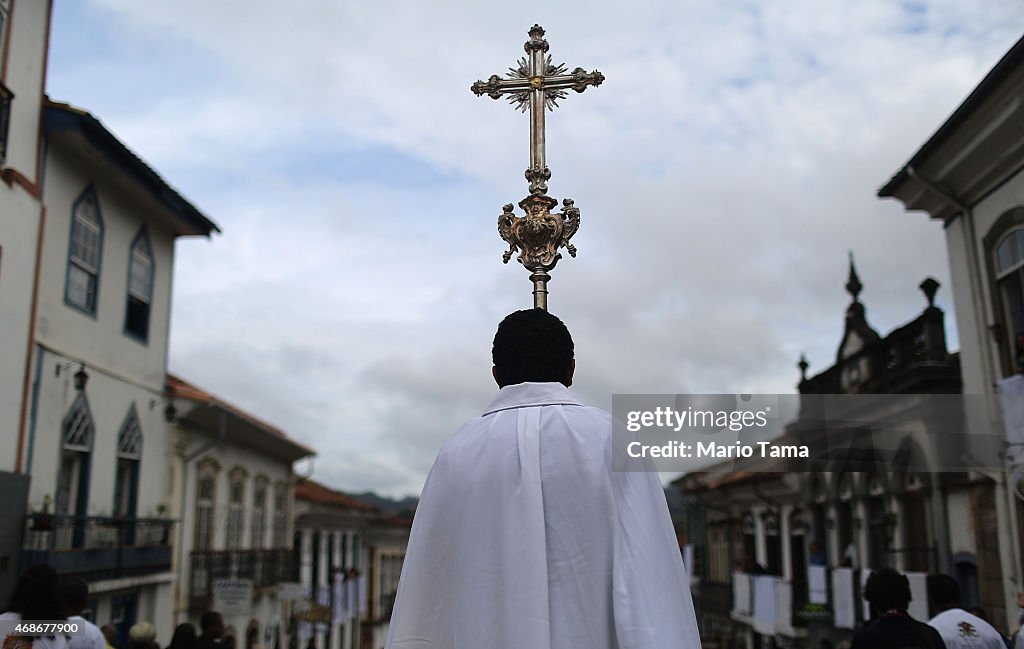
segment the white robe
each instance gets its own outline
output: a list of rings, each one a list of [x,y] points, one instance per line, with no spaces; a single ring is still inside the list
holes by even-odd
[[[442,448],[428,476],[414,520],[389,632],[387,649],[697,649],[700,645],[689,585],[657,472],[612,472],[611,467],[612,419],[608,413],[582,405],[565,386],[555,383],[526,383],[502,388],[484,415],[466,423]]]

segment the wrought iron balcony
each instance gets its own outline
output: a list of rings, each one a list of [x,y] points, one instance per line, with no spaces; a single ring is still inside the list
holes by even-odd
[[[271,587],[283,582],[290,581],[295,571],[296,554],[290,549],[253,549],[251,550],[219,550],[213,551],[199,550],[191,552],[190,606],[194,609],[209,608],[212,604],[213,582],[218,579],[251,579],[255,589]]]
[[[22,569],[37,563],[48,563],[60,574],[79,576],[89,581],[152,574],[171,570],[174,520],[161,518],[80,517],[34,513],[26,517],[23,549],[21,555]]]

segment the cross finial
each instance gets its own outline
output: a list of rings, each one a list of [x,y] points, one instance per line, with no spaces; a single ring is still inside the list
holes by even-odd
[[[545,161],[545,109],[552,110],[558,106],[557,101],[566,97],[568,88],[582,94],[588,86],[599,86],[604,80],[604,75],[596,70],[589,73],[579,66],[567,74],[567,67],[564,63],[553,65],[551,56],[546,54],[550,46],[544,38],[545,30],[536,23],[528,32],[530,39],[524,45],[527,56],[520,59],[516,68],[510,68],[504,79],[497,74],[491,75],[487,81],[479,80],[471,85],[471,91],[478,96],[486,95],[494,99],[505,97],[515,106],[524,112],[530,111],[530,165],[526,172],[531,194],[547,194],[546,181],[551,177]]]
[[[549,272],[561,257],[560,248],[564,248],[574,258],[577,250],[569,241],[579,228],[580,212],[569,197],[563,200],[561,212],[552,215],[551,211],[559,202],[547,195],[547,181],[552,177],[545,158],[545,109],[552,110],[558,106],[557,101],[566,97],[569,88],[580,94],[590,86],[599,86],[605,78],[597,69],[589,73],[578,67],[568,74],[565,64],[553,64],[543,28],[536,24],[528,31],[530,39],[523,45],[527,56],[521,58],[516,68],[510,68],[505,79],[496,74],[472,84],[471,91],[478,96],[486,95],[494,99],[505,97],[516,107],[530,115],[530,163],[525,173],[530,194],[518,204],[527,214],[523,217],[514,216],[512,203],[506,204],[498,218],[499,235],[510,245],[502,257],[506,264],[517,251],[518,261],[531,272],[530,278],[534,286],[534,307],[547,309],[547,283],[550,278]]]

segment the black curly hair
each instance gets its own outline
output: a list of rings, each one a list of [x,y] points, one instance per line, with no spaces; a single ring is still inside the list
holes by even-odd
[[[31,566],[19,577],[10,600],[8,610],[19,613],[22,620],[30,621],[66,619],[63,598],[57,573],[51,566],[44,564],[37,564]]]
[[[912,598],[908,580],[906,576],[891,568],[882,568],[871,573],[866,582],[863,593],[863,598],[871,604],[878,613],[893,610],[903,611],[907,609]]]
[[[541,308],[515,311],[505,317],[499,325],[493,341],[492,356],[496,378],[500,387],[526,382],[559,382],[567,384],[574,355],[574,344],[568,329],[560,319]]]

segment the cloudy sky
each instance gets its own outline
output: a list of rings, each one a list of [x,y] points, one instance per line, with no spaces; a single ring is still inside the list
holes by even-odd
[[[527,273],[515,262],[503,267],[495,222],[503,204],[526,196],[527,118],[505,103],[473,96],[469,84],[515,65],[532,23],[544,25],[555,61],[604,72],[604,85],[567,98],[548,118],[549,193],[574,199],[582,212],[578,259],[564,259],[553,272],[551,310],[567,322],[577,342],[577,390],[588,403],[609,407],[612,393],[741,392],[793,393],[801,351],[817,372],[833,361],[846,305],[847,250],[855,253],[871,324],[884,333],[916,316],[925,304],[917,285],[929,274],[943,282],[938,301],[955,327],[941,225],[874,197],[876,191],[941,123],[1024,30],[1024,6],[1013,0],[715,2],[682,0],[582,3],[524,0],[515,2],[306,0],[284,4],[267,0],[56,0],[47,92],[92,112],[222,228],[224,235],[178,242],[170,368],[318,449],[313,476],[340,489],[416,495],[440,444],[465,419],[479,413],[493,395],[488,352],[495,325],[507,312],[532,305]]]

